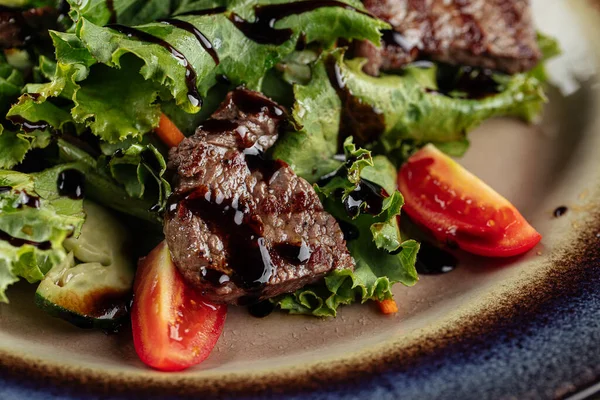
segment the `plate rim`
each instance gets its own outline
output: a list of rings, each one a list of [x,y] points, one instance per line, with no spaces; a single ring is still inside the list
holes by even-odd
[[[579,289],[586,271],[600,268],[600,212],[592,214],[588,222],[578,233],[576,241],[583,244],[570,254],[565,248],[552,257],[563,259],[566,268],[574,272],[566,277],[564,273],[557,272],[524,283],[519,287],[508,289],[501,293],[508,302],[501,302],[494,308],[478,312],[475,321],[448,322],[438,330],[431,330],[419,339],[399,344],[396,340],[344,358],[307,364],[284,371],[270,371],[266,380],[264,374],[231,373],[224,379],[222,375],[217,373],[207,376],[162,374],[149,376],[146,369],[123,377],[117,373],[95,371],[90,368],[72,366],[57,368],[59,364],[0,349],[0,383],[5,378],[9,386],[28,388],[66,387],[74,393],[109,393],[113,395],[184,396],[205,396],[209,397],[258,395],[269,393],[281,396],[309,391],[339,398],[349,395],[347,391],[347,381],[360,382],[375,381],[384,374],[399,374],[418,360],[446,349],[457,343],[492,331],[501,323],[516,316],[522,316],[539,307],[540,303],[556,298],[557,294],[574,293]],[[576,393],[600,381],[600,371],[583,377],[574,377],[566,387],[564,382],[554,382],[553,391],[558,398]],[[600,12],[600,0],[586,0],[587,4],[596,12]],[[538,287],[547,289],[537,297],[531,295],[533,286]],[[600,298],[600,285],[595,294]],[[36,376],[33,381],[25,377]]]

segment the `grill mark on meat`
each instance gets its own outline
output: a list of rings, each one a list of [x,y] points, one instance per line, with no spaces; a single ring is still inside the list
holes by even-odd
[[[354,264],[345,245],[344,235],[333,217],[325,212],[311,185],[295,175],[285,162],[266,159],[263,153],[276,141],[278,129],[286,118],[285,110],[258,93],[239,89],[231,93],[209,121],[204,122],[193,136],[186,139],[170,153],[169,168],[177,172],[174,189],[165,217],[165,233],[174,261],[186,280],[203,292],[206,297],[215,301],[240,304],[249,304],[286,292],[291,292],[318,279],[334,268],[352,268]]]
[[[384,36],[381,50],[367,42],[360,42],[355,45],[355,55],[370,58],[370,63],[365,66],[365,72],[377,76],[380,70],[396,70],[417,59],[427,58],[452,64],[493,69],[508,73],[522,72],[535,66],[541,57],[531,16],[531,10],[527,0],[363,0],[367,9],[380,18],[389,22],[401,36]],[[407,44],[413,45],[407,51]],[[389,40],[400,37],[402,40]]]

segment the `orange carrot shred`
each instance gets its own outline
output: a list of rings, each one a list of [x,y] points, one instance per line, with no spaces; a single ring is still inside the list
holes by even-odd
[[[185,137],[175,124],[164,114],[161,114],[159,125],[155,130],[155,131],[158,136],[166,145],[170,147],[174,147],[178,145]]]
[[[393,314],[398,312],[398,307],[396,302],[392,299],[385,299],[387,300],[379,301],[377,302],[382,313],[387,315],[389,314]]]

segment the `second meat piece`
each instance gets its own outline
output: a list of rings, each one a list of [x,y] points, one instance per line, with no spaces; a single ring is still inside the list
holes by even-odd
[[[237,304],[248,304],[295,290],[318,280],[334,269],[354,268],[354,262],[347,249],[343,234],[336,220],[324,210],[316,193],[309,183],[296,175],[286,163],[264,159],[264,152],[277,140],[279,128],[286,118],[286,113],[281,107],[259,93],[238,89],[228,95],[226,100],[210,119],[201,125],[193,136],[186,139],[170,152],[169,167],[177,173],[175,188],[165,219],[165,235],[175,263],[187,281],[213,301]]]

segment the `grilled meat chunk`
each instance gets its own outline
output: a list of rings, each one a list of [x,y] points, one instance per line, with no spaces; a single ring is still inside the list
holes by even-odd
[[[336,220],[324,210],[316,193],[309,183],[296,175],[288,165],[282,162],[266,160],[262,155],[277,139],[279,127],[286,117],[283,109],[259,93],[238,89],[230,94],[211,119],[202,124],[193,136],[186,139],[170,152],[169,167],[177,173],[174,194],[165,218],[165,235],[175,263],[187,281],[204,293],[210,300],[235,304],[247,304],[295,290],[321,278],[333,269],[353,268],[354,262],[347,249],[343,234]]]
[[[364,0],[365,7],[376,16],[390,23],[394,30],[384,33],[382,48],[377,48],[369,42],[359,42],[355,48],[355,55],[368,58],[369,62],[364,71],[372,75],[378,75],[380,70],[396,70],[419,57],[452,64],[493,69],[513,74],[530,69],[540,60],[541,54],[537,44],[535,30],[533,26],[529,0]]]

